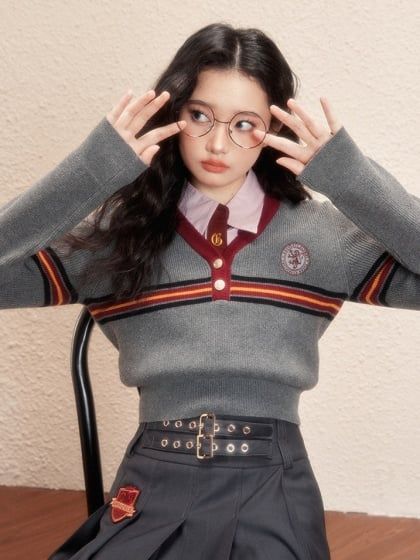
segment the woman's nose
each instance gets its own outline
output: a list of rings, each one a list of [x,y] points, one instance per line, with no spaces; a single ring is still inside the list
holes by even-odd
[[[208,134],[207,148],[211,151],[216,152],[222,151],[226,151],[227,147],[231,140],[230,139],[227,126],[229,126],[225,123],[220,123],[215,120],[214,126]]]

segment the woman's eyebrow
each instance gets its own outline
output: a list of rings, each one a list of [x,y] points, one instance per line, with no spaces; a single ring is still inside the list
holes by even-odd
[[[216,107],[207,101],[206,101],[199,99],[189,99],[190,102],[199,102],[204,103],[208,105],[213,109],[217,109],[217,105]],[[241,112],[251,112],[244,109],[234,109],[231,111],[235,114]]]

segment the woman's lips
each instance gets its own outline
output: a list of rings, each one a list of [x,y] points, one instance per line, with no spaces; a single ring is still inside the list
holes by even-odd
[[[204,162],[201,162],[202,167],[208,171],[216,173],[220,173],[227,170],[229,168],[225,166],[219,166]]]

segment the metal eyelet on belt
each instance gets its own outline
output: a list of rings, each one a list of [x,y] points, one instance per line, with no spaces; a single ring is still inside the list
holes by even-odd
[[[180,440],[177,440],[173,442],[173,446],[174,448],[178,448],[181,444]]]
[[[247,434],[251,432],[251,428],[248,426],[244,426],[242,431],[243,431],[244,434]]]
[[[186,447],[189,449],[193,447],[194,443],[192,440],[190,440],[186,442]]]
[[[165,420],[164,419],[163,424],[165,427],[169,425],[170,423],[170,421],[169,420]]]
[[[189,426],[190,430],[191,429],[195,428],[197,424],[196,425],[196,421],[190,421]]]
[[[162,439],[161,442],[161,446],[166,447],[168,444],[168,440],[166,439]]]
[[[231,443],[227,445],[226,450],[230,452],[232,452],[236,449],[235,448],[234,444]]]
[[[242,445],[241,443],[241,451],[246,452],[248,451],[249,447],[247,443],[243,443]]]
[[[176,420],[175,422],[175,426],[178,427],[182,426],[182,421],[180,420]]]
[[[236,428],[234,424],[229,424],[228,426],[228,430],[229,432],[233,432]]]

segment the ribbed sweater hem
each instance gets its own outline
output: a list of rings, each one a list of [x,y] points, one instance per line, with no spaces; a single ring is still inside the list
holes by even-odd
[[[232,376],[228,376],[223,378],[209,377],[199,383],[193,383],[189,380],[184,382],[172,382],[165,385],[141,387],[139,410],[139,422],[147,422],[195,417],[205,412],[211,412],[228,415],[255,416],[268,417],[282,419],[300,425],[300,418],[298,412],[299,399],[302,389],[261,379],[254,379]]]

